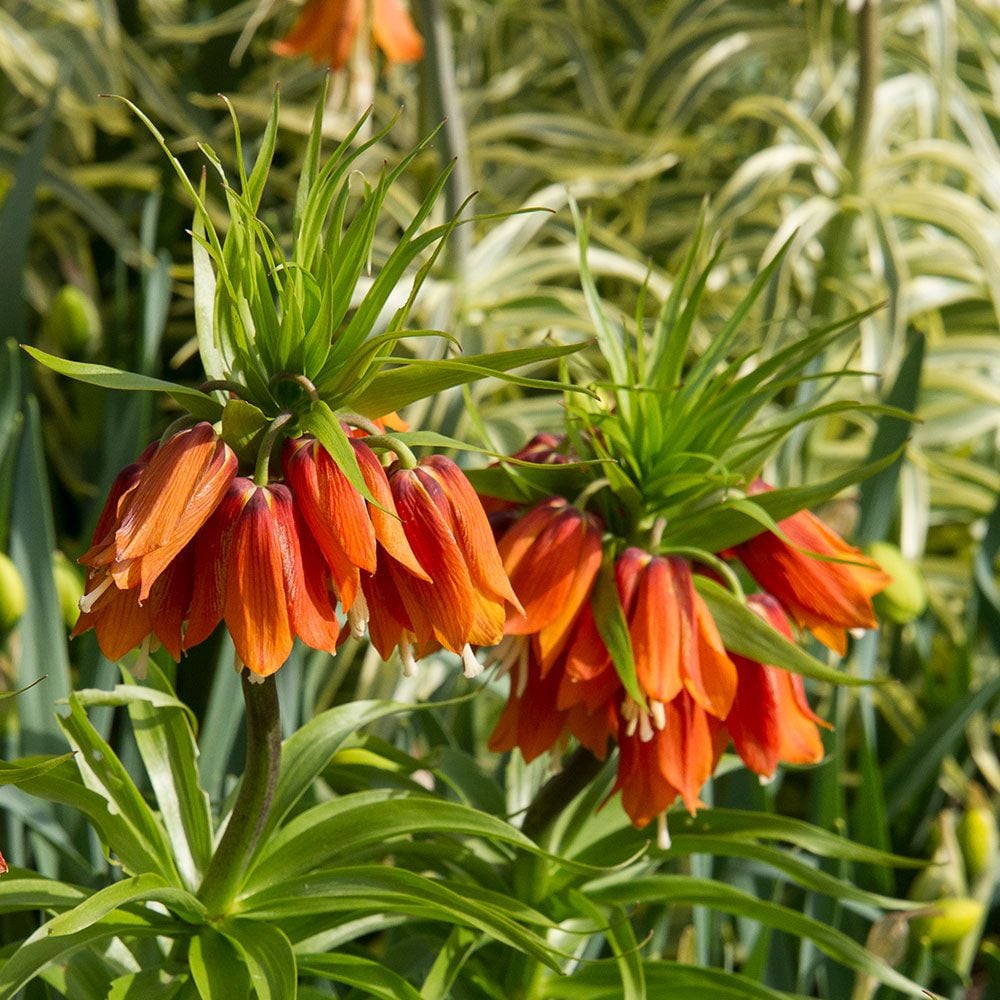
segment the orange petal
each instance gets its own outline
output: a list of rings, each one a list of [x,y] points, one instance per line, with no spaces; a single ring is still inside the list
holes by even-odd
[[[312,541],[289,492],[276,490],[273,495],[278,541],[286,557],[285,575],[292,629],[303,642],[313,648],[333,652],[337,647],[341,629],[329,591],[330,572],[318,549],[311,545]],[[305,543],[299,544],[304,537]]]
[[[589,526],[584,528],[584,534],[577,557],[577,564],[572,586],[558,615],[536,635],[536,646],[543,670],[547,668],[563,650],[574,631],[583,609],[589,602],[595,579],[601,563],[602,554],[600,529],[589,522]]]
[[[475,613],[472,581],[464,558],[450,526],[441,511],[441,506],[447,508],[440,486],[430,477],[419,478],[415,470],[397,470],[390,480],[397,509],[416,557],[435,582],[431,584],[411,575],[395,562],[389,563],[392,576],[419,642],[424,643],[435,639],[453,652],[459,653],[468,640]]]
[[[286,444],[283,455],[283,465],[286,478],[310,532],[331,564],[342,554],[353,565],[367,572],[374,572],[376,553],[376,534],[364,499],[316,439],[300,438]]]
[[[390,557],[380,552],[376,573],[362,577],[362,585],[369,611],[368,631],[372,644],[384,661],[388,659],[401,640],[403,631],[413,632],[413,627],[395,584],[390,566]]]
[[[629,627],[638,681],[644,692],[657,701],[670,702],[682,689],[682,663],[687,664],[695,655],[689,572],[685,583],[684,575],[677,572],[674,564],[686,565],[682,561],[657,557],[650,560],[639,578],[633,608],[629,617]]]
[[[685,686],[695,700],[708,712],[718,719],[725,719],[729,712],[737,692],[737,670],[726,651],[711,613],[701,596],[692,587],[689,574],[688,582],[691,587],[696,627],[696,654],[684,661]]]
[[[423,38],[416,29],[406,9],[399,0],[374,0],[372,18],[372,32],[374,40],[390,63],[406,63],[420,60],[424,52]]]
[[[435,455],[423,459],[417,468],[417,474],[425,483],[430,477],[439,484],[450,509],[452,528],[475,587],[500,601],[508,601],[520,610],[521,606],[511,586],[501,561],[489,522],[477,495],[465,475],[455,463],[443,456]]]
[[[824,749],[818,726],[832,728],[828,723],[814,714],[808,704],[802,677],[774,668],[768,668],[772,673],[777,693],[779,718],[781,719],[779,756],[782,760],[794,764],[815,764],[823,759]]]
[[[93,627],[102,653],[109,660],[115,663],[140,644],[153,630],[153,616],[150,604],[139,605],[136,591],[120,590],[112,585],[89,613],[81,613],[71,634],[74,638]]]
[[[210,424],[203,422],[170,437],[155,453],[135,489],[123,498],[115,537],[116,555],[111,571],[117,585],[123,588],[140,587],[140,600],[145,600],[154,581],[212,514],[237,471],[237,457],[217,435]]]
[[[714,770],[717,756],[713,734],[708,715],[685,691],[665,706],[666,724],[663,730],[654,735],[660,766],[668,781],[677,788],[689,812],[694,813],[699,805],[699,792]]]
[[[363,15],[364,0],[307,0],[291,30],[280,40],[272,43],[272,50],[280,56],[289,57],[308,54],[316,65],[326,63],[334,70],[339,70],[346,64]]]
[[[629,736],[622,734],[619,738],[619,761],[616,782],[612,792],[621,791],[623,808],[635,826],[641,828],[669,807],[680,792],[669,781],[661,765],[661,747],[662,734],[657,734],[652,741],[644,742],[636,734]]]
[[[362,477],[379,506],[369,505],[368,509],[377,541],[389,555],[414,575],[425,580],[431,579],[420,565],[411,547],[399,518],[395,513],[395,504],[386,473],[374,452],[362,441],[352,441]]]
[[[224,606],[224,617],[240,659],[254,673],[264,676],[274,673],[286,660],[291,650],[293,639],[288,610],[285,579],[285,557],[276,531],[272,491],[278,487],[253,487],[233,527],[228,546]]]
[[[780,732],[782,721],[778,713],[778,698],[775,680],[771,672],[761,664],[739,656],[733,656],[738,672],[737,694],[726,722],[737,752],[747,766],[758,775],[772,776],[779,762],[781,742]]]

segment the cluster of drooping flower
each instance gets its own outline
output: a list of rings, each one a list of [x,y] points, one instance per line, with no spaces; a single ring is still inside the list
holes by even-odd
[[[96,527],[91,548],[79,560],[88,567],[87,586],[74,636],[93,628],[103,654],[115,661],[133,648],[157,641],[174,657],[204,641],[224,619],[240,661],[257,677],[269,676],[286,661],[296,636],[313,648],[333,651],[347,631],[360,636],[368,625],[375,646],[385,659],[397,648],[407,672],[426,653],[441,646],[461,655],[469,676],[481,669],[469,644],[490,645],[501,639],[508,604],[519,606],[504,573],[485,513],[465,475],[447,458],[432,455],[407,468],[400,460],[386,469],[362,436],[349,439],[371,499],[364,498],[316,439],[306,436],[285,440],[281,457],[284,480],[261,485],[240,473],[236,454],[210,424],[202,421],[153,444],[117,476]],[[345,627],[337,617],[338,602],[347,618]]]
[[[730,741],[747,766],[763,778],[772,777],[779,763],[805,764],[820,761],[824,750],[818,727],[826,725],[810,708],[800,675],[728,652],[707,604],[693,585],[697,570],[687,558],[625,546],[613,566],[617,595],[625,615],[642,703],[628,694],[596,623],[591,599],[606,546],[616,544],[597,517],[556,496],[522,510],[513,524],[510,505],[502,505],[498,544],[504,565],[524,610],[510,612],[504,639],[491,656],[511,675],[510,695],[489,745],[498,752],[518,748],[528,761],[572,736],[603,760],[613,740],[620,750],[616,785],[627,813],[637,827],[660,817],[679,795],[692,813],[698,807],[700,792]],[[890,583],[890,577],[806,510],[779,522],[784,538],[767,531],[721,554],[740,561],[762,590],[748,597],[748,607],[787,639],[793,638],[792,621],[841,654],[846,646],[845,630],[876,626],[870,598]],[[553,461],[537,440],[515,457],[530,461]],[[767,490],[763,483],[754,483],[747,492]]]

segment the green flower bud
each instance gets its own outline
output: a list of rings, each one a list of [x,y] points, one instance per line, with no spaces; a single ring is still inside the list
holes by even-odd
[[[27,596],[22,579],[12,560],[6,555],[0,552],[0,633],[10,630],[23,615],[27,604]]]
[[[45,322],[46,333],[63,352],[72,357],[92,356],[99,344],[101,336],[101,321],[96,305],[86,292],[74,285],[64,285],[55,295]]]
[[[53,554],[53,572],[62,618],[67,628],[72,628],[79,615],[79,602],[84,593],[84,582],[81,574],[60,550]]]
[[[957,835],[970,881],[976,879],[993,866],[1000,849],[1000,835],[995,811],[990,801],[979,787],[974,784],[970,786],[965,811],[959,821],[957,829]]]
[[[916,934],[929,940],[933,945],[952,945],[958,943],[978,927],[983,915],[983,903],[970,898],[954,897],[939,900],[931,911],[913,919],[912,926]]]
[[[876,609],[882,616],[903,625],[917,618],[925,610],[927,603],[927,594],[922,575],[913,562],[904,558],[896,546],[887,542],[876,542],[869,546],[867,554],[892,578],[892,583],[875,598]]]

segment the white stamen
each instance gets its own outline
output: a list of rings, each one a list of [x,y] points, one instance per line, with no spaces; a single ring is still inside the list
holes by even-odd
[[[414,656],[414,651],[409,632],[404,632],[400,639],[398,646],[398,650],[402,666],[402,670],[404,677],[414,677],[417,671],[417,662]]]
[[[369,609],[364,594],[359,589],[348,615],[348,622],[351,634],[356,639],[364,639],[369,618]]]
[[[250,684],[255,685],[259,685],[264,683],[266,679],[265,675],[258,674],[248,668],[248,673],[247,678]]]
[[[470,645],[467,642],[463,647],[461,654],[464,668],[464,677],[471,679],[476,677],[483,671],[483,667],[477,659]]]
[[[148,634],[143,640],[139,648],[139,654],[132,665],[131,670],[132,676],[137,680],[146,680],[148,672],[148,665],[150,650],[150,637]]]
[[[650,714],[643,712],[639,712],[639,737],[642,742],[647,743],[651,741],[654,735],[654,731],[650,719]]]
[[[650,700],[650,709],[654,726],[657,730],[661,731],[666,728],[666,721],[665,706],[663,702]]]
[[[765,787],[769,785],[774,781],[776,777],[776,773],[772,773],[769,775],[758,775],[758,779],[761,786]]]
[[[866,633],[867,629],[859,627],[855,628],[852,628],[848,630],[851,636],[856,639],[861,639]]]
[[[80,598],[78,604],[79,610],[83,613],[90,613],[95,603],[113,583],[112,577],[108,574],[95,589],[84,595]]]
[[[666,813],[659,813],[657,820],[657,844],[660,849],[666,851],[671,848],[672,843],[668,828]]]
[[[638,717],[639,713],[637,703],[630,697],[626,697],[621,706],[621,713],[627,723],[626,730],[626,735],[630,737],[635,735],[638,725]]]

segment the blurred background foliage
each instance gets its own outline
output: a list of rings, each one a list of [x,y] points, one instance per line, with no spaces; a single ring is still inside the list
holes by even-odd
[[[872,306],[850,351],[824,356],[820,368],[845,371],[838,382],[803,382],[781,402],[790,410],[826,398],[888,401],[915,412],[913,425],[848,410],[794,433],[771,474],[780,483],[830,477],[908,442],[899,463],[824,512],[837,527],[865,544],[890,543],[912,562],[880,633],[855,642],[848,669],[886,681],[877,687],[818,692],[821,713],[837,722],[827,762],[761,787],[736,768],[715,781],[709,804],[788,814],[872,847],[940,862],[921,874],[825,855],[814,869],[882,895],[978,901],[950,930],[832,897],[776,868],[771,855],[676,852],[653,867],[743,888],[838,929],[945,996],[987,997],[1000,991],[1000,916],[997,851],[982,850],[1000,798],[1000,617],[996,557],[1000,542],[1000,100],[1000,9],[989,0],[548,0],[412,0],[428,51],[419,66],[386,66],[365,48],[333,79],[324,132],[334,141],[373,103],[373,127],[400,120],[360,161],[365,172],[396,161],[445,116],[448,123],[391,194],[373,269],[447,160],[458,158],[447,203],[453,211],[472,190],[478,219],[460,228],[416,300],[414,326],[451,332],[469,353],[588,335],[590,321],[580,285],[569,194],[592,214],[589,263],[612,315],[630,316],[645,285],[651,314],[668,294],[706,203],[708,230],[721,249],[697,324],[702,347],[784,243],[790,247],[744,334],[744,347],[772,351],[810,329]],[[283,114],[264,220],[278,235],[290,232],[293,193],[322,69],[271,52],[298,12],[292,0],[7,0],[0,9],[0,301],[5,337],[73,357],[196,382],[189,207],[157,145],[115,94],[134,100],[152,117],[193,178],[205,168],[204,141],[232,168],[232,125],[219,93],[231,99],[252,152],[280,82]],[[80,582],[76,568],[109,481],[171,419],[167,403],[62,381],[25,363],[13,346],[0,354],[0,540],[24,586],[23,617],[3,621],[3,687],[46,681],[3,705],[7,758],[62,749],[53,704],[75,687],[110,687],[118,676],[88,635],[68,646],[64,624]],[[768,988],[839,998],[897,995],[836,961],[803,931],[697,897],[670,904],[661,885],[635,913],[650,995],[675,962],[740,972]],[[387,784],[431,768],[438,788],[502,817],[521,811],[547,776],[544,764],[496,759],[482,749],[501,699],[491,694],[404,723],[379,723],[323,775],[327,793]],[[461,689],[444,658],[408,681],[352,640],[335,659],[299,650],[278,677],[287,732],[329,706],[365,696],[442,700]],[[559,399],[488,380],[410,408],[410,423],[509,451],[559,421]],[[100,885],[107,865],[77,817],[5,786],[3,849],[48,875]],[[241,734],[227,649],[196,650],[176,671],[178,690],[200,719],[201,777],[217,805],[239,769]],[[539,996],[621,996],[620,972],[596,965]],[[127,764],[139,761],[129,730],[107,705],[90,715]],[[601,813],[620,861],[641,839]],[[585,957],[605,957],[630,945],[597,935]],[[428,954],[442,948],[444,931],[419,925]],[[445,353],[445,340],[413,338],[409,351]],[[474,973],[454,995],[491,995]],[[221,207],[221,193],[209,167],[209,204]]]

